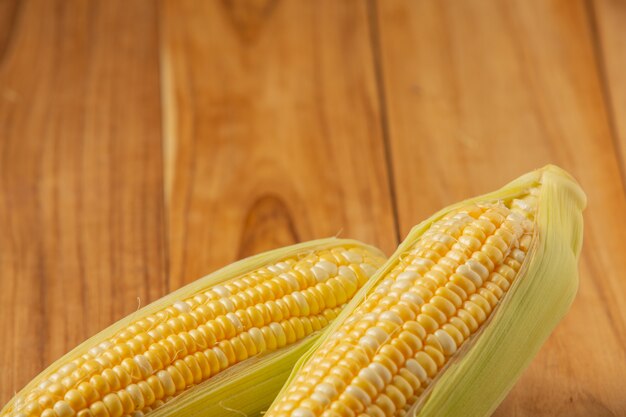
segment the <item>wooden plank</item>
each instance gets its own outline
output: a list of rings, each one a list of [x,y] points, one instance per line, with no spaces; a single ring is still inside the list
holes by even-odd
[[[0,327],[3,341],[0,353],[0,404],[4,402],[54,359],[110,323],[138,309],[138,299],[142,305],[163,294],[166,287],[165,272],[158,63],[158,43],[155,5],[149,1],[116,2],[46,1],[2,2],[0,9],[0,161]]]
[[[293,242],[334,235],[357,238],[392,252],[396,242],[385,161],[372,53],[370,45],[367,11],[365,2],[313,2],[175,1],[163,2],[165,143],[171,249],[170,269],[173,287],[194,279],[238,258]]]
[[[595,38],[597,44],[596,49],[598,53],[599,64],[603,77],[606,97],[610,104],[609,108],[613,123],[614,136],[618,144],[621,166],[622,177],[626,182],[626,66],[626,2],[615,0],[595,0],[588,2]]]
[[[622,276],[626,264],[624,239],[626,202],[599,77],[587,11],[582,1],[544,0],[517,2],[483,1],[450,2],[390,0],[375,4],[380,37],[380,46],[389,125],[391,156],[394,168],[395,188],[399,190],[397,203],[401,233],[437,209],[462,198],[489,191],[524,172],[553,161],[576,175],[589,196],[579,294],[570,312],[499,409],[497,416],[591,416],[622,415],[626,413],[621,376],[626,374],[624,351],[626,328],[626,308],[622,300],[626,285]]]

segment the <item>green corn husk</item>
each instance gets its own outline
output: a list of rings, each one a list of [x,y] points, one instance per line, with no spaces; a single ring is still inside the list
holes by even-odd
[[[408,416],[430,416],[489,416],[504,398],[569,308],[578,289],[578,259],[582,244],[583,224],[582,212],[586,204],[586,198],[581,188],[569,174],[555,166],[549,165],[541,169],[526,174],[496,191],[449,206],[413,228],[397,250],[377,273],[359,292],[305,355],[297,363],[289,379],[268,413],[273,416],[273,409],[292,381],[311,356],[369,294],[380,280],[397,264],[401,256],[433,223],[447,214],[471,203],[486,203],[511,200],[526,194],[531,188],[538,187],[538,206],[535,219],[535,232],[530,249],[514,282],[481,328],[464,343],[408,412]]]
[[[149,412],[150,416],[156,417],[178,415],[192,416],[197,415],[207,416],[254,415],[267,408],[288,377],[293,365],[313,344],[323,331],[318,331],[297,342],[274,351],[254,356],[234,365],[203,382],[186,390],[160,407]],[[24,393],[30,392],[62,366],[86,353],[89,349],[110,338],[136,321],[171,305],[174,301],[186,299],[202,291],[265,266],[273,264],[285,259],[298,256],[305,256],[311,252],[340,247],[345,248],[359,248],[364,250],[376,260],[376,268],[384,262],[384,254],[378,249],[354,240],[331,238],[327,238],[294,245],[270,251],[236,262],[191,283],[177,290],[120,320],[84,342],[55,362],[35,378],[0,411],[0,416],[21,416],[13,411],[16,399]]]

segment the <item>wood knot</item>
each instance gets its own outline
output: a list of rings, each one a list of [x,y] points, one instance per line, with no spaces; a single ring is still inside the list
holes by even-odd
[[[288,208],[284,202],[279,196],[273,195],[264,195],[256,200],[248,210],[243,227],[240,247],[238,255],[241,258],[272,249],[288,245],[293,244],[299,241],[298,234]]]
[[[277,0],[222,0],[222,3],[229,17],[238,36],[245,42],[252,42],[257,38],[264,23],[269,18],[277,3]]]

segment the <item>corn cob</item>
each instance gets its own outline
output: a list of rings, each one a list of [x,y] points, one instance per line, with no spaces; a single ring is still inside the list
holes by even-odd
[[[238,262],[191,284],[138,311],[90,339],[52,365],[29,384],[1,411],[0,416],[21,417],[138,417],[158,411],[167,415],[199,407],[215,411],[211,415],[220,415],[229,409],[229,389],[246,396],[245,405],[234,403],[230,405],[251,413],[266,408],[288,375],[290,368],[325,326],[337,316],[341,309],[385,260],[378,250],[350,240],[325,239],[276,250]],[[263,374],[272,376],[260,388],[258,383]]]
[[[582,210],[586,202],[583,192],[563,170],[549,166],[519,178],[499,191],[467,201],[444,210],[414,228],[395,253],[297,365],[288,383],[265,416],[270,417],[304,417],[479,416],[490,415],[569,307],[577,289],[577,261],[582,241]]]

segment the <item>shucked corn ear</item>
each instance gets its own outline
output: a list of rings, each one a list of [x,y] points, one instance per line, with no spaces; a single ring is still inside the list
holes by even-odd
[[[85,342],[53,364],[29,384],[6,405],[0,415],[14,417],[140,417],[145,414],[188,415],[201,411],[203,415],[217,416],[229,414],[230,408],[252,413],[266,408],[279,390],[295,362],[350,299],[367,281],[384,262],[382,252],[351,240],[324,239],[275,250],[235,263],[170,294],[113,325]]]
[[[351,302],[310,351],[297,365],[289,381],[264,417],[285,417],[486,416],[495,409],[567,310],[577,290],[577,260],[582,242],[582,210],[586,204],[583,192],[567,173],[553,165],[523,176],[497,191],[447,208],[415,227],[396,252]]]

